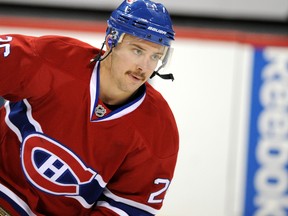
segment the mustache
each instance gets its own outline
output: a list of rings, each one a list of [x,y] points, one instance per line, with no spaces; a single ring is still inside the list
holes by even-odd
[[[138,78],[138,79],[145,80],[146,78],[145,73],[139,72],[141,71],[127,71],[126,73],[127,75],[131,75]]]

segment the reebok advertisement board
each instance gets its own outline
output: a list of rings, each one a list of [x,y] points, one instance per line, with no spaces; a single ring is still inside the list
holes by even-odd
[[[250,102],[250,112],[248,146],[247,159],[246,182],[245,195],[244,216],[284,216],[288,215],[288,47],[273,47],[267,46],[262,48],[254,48],[254,54],[252,84]]]

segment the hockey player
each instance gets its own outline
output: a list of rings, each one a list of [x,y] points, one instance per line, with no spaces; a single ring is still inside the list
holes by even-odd
[[[70,215],[145,216],[156,215],[163,203],[165,194],[172,180],[178,152],[178,132],[174,117],[166,101],[147,81],[149,77],[157,74],[163,78],[174,78],[170,75],[160,75],[157,70],[164,67],[168,60],[174,35],[170,17],[164,6],[147,0],[125,0],[109,17],[105,41],[106,51],[95,48],[90,45],[72,38],[57,36],[48,36],[36,37],[20,35],[0,35],[0,95],[7,100],[0,113],[0,215]]]

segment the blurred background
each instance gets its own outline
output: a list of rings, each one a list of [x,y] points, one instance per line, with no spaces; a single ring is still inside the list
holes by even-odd
[[[172,16],[176,33],[173,58],[167,72],[173,73],[175,77],[174,82],[154,78],[151,82],[165,97],[173,110],[179,128],[180,138],[180,151],[174,179],[171,185],[159,216],[270,216],[281,216],[288,215],[288,95],[288,0],[203,0],[199,1],[193,0],[158,0],[165,5]],[[106,21],[110,14],[122,1],[114,0],[0,0],[0,34],[18,33],[38,36],[52,34],[71,36],[87,42],[98,47],[103,43]]]

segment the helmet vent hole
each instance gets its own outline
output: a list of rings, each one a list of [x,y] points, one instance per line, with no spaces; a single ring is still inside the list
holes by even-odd
[[[143,29],[146,29],[147,28],[147,24],[143,22],[139,21],[134,21],[133,24],[133,26]]]
[[[125,16],[121,15],[118,17],[118,20],[121,22],[127,23],[129,20],[129,18]]]
[[[166,36],[171,39],[173,40],[175,35],[174,33],[169,32],[168,31]]]

